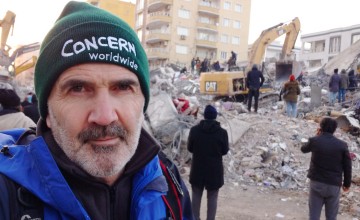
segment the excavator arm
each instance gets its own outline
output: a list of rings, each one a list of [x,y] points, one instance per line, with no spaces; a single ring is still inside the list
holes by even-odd
[[[37,61],[37,56],[33,56],[28,60],[27,60],[23,63],[18,66],[15,67],[15,76],[16,76],[24,71],[33,67],[34,67]],[[29,62],[27,61],[32,60]]]
[[[1,21],[0,19],[1,35],[0,47],[1,53],[2,53],[6,56],[10,55],[9,54],[9,50],[11,49],[6,43],[12,26],[12,30],[13,30],[16,14],[11,11],[7,11],[3,19]]]
[[[291,54],[291,52],[295,44],[298,34],[300,30],[300,21],[296,16],[291,22],[287,24],[281,23],[267,29],[263,31],[259,37],[253,44],[249,53],[249,60],[247,68],[248,71],[254,64],[260,65],[262,61],[267,46],[280,36],[286,34],[286,36],[282,50],[281,59],[283,59]]]

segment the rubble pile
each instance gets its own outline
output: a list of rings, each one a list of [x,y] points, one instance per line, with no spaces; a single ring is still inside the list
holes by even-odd
[[[307,175],[311,154],[303,154],[300,150],[301,145],[310,137],[315,135],[318,124],[322,117],[327,116],[333,117],[338,120],[340,128],[336,131],[335,135],[348,143],[349,149],[355,156],[353,163],[353,183],[351,192],[341,198],[341,211],[349,212],[354,216],[360,217],[360,193],[359,189],[360,183],[360,151],[358,146],[360,138],[349,131],[359,130],[359,122],[352,117],[354,106],[348,106],[344,109],[342,105],[327,106],[327,97],[326,84],[322,81],[328,77],[324,73],[308,76],[313,83],[318,83],[325,91],[321,92],[322,97],[321,106],[313,108],[309,105],[310,87],[302,87],[301,101],[297,104],[303,117],[293,118],[288,118],[283,111],[284,103],[280,101],[266,106],[259,105],[258,114],[247,113],[246,107],[243,103],[233,102],[213,101],[199,94],[197,79],[190,75],[188,80],[186,75],[180,75],[174,71],[171,76],[163,77],[165,70],[159,69],[157,73],[152,75],[152,97],[149,104],[148,113],[151,130],[163,147],[164,151],[171,157],[179,167],[183,176],[188,177],[191,163],[191,154],[187,153],[186,144],[189,129],[203,118],[202,114],[204,106],[211,103],[216,106],[219,113],[217,119],[229,133],[230,151],[224,158],[225,180],[228,184],[245,187],[249,185],[258,186],[269,190],[274,189],[287,189],[307,192],[309,186]],[[179,96],[190,100],[190,104],[199,106],[199,112],[196,117],[188,115],[180,115],[173,104],[172,99]],[[354,92],[347,97],[358,100],[359,96]]]

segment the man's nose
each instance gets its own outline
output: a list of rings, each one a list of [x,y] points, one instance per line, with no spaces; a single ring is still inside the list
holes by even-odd
[[[88,119],[89,123],[95,123],[99,125],[103,125],[103,126],[111,124],[113,122],[118,120],[117,112],[115,106],[114,98],[107,92],[102,92],[98,94],[94,100],[91,112]]]

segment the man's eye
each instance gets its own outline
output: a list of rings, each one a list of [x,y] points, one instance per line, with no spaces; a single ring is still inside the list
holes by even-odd
[[[83,85],[75,85],[71,87],[70,90],[74,92],[80,92],[84,89]]]
[[[118,86],[117,86],[119,90],[128,90],[132,87],[128,84],[118,84]]]

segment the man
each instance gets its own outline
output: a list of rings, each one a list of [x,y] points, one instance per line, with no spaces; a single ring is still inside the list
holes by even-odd
[[[2,147],[0,157],[0,189],[2,196],[0,200],[0,219],[9,219],[12,214],[9,210],[14,207],[8,204],[18,195],[11,195],[7,192],[16,182],[29,191],[42,203],[44,219],[90,219],[94,220],[107,219],[192,219],[190,200],[187,190],[177,173],[173,173],[163,168],[164,164],[159,159],[159,145],[142,127],[145,112],[149,102],[149,74],[147,57],[134,31],[120,18],[87,3],[70,1],[66,6],[57,21],[42,43],[38,60],[35,69],[35,89],[39,104],[40,118],[37,129],[37,138],[26,146]],[[41,217],[28,214],[25,219],[42,219]],[[167,185],[168,176],[173,177],[174,185]],[[164,200],[170,192],[174,192],[174,199]],[[179,210],[170,209],[172,204],[179,204]],[[5,186],[1,182],[9,182]]]
[[[329,86],[329,104],[333,106],[335,103],[337,96],[340,87],[341,79],[338,73],[338,68],[334,69],[334,74],[330,77]]]
[[[34,123],[37,123],[40,117],[39,111],[38,108],[38,102],[37,98],[35,94],[33,94],[31,100],[31,104],[24,107],[23,109],[23,113],[34,121]]]
[[[259,71],[257,66],[255,63],[252,67],[252,70],[247,73],[246,84],[246,85],[248,89],[248,111],[251,112],[252,100],[253,96],[254,98],[254,103],[255,101],[254,108],[254,112],[256,113],[258,109],[258,100],[260,92],[259,91],[264,82],[264,77],[261,71]]]
[[[340,84],[338,96],[338,102],[340,103],[345,102],[346,92],[349,86],[349,78],[347,74],[345,69],[342,69],[340,75]]]
[[[306,144],[301,147],[301,151],[304,153],[312,152],[310,166],[308,173],[308,177],[310,180],[309,207],[309,220],[319,220],[321,214],[322,206],[325,205],[325,214],[327,220],[331,220],[336,219],[339,207],[339,202],[341,187],[345,193],[350,190],[352,166],[347,144],[343,141],[335,137],[334,133],[337,127],[337,121],[329,117],[326,117],[321,120],[319,128],[315,137],[311,137]]]
[[[21,111],[21,105],[20,98],[17,94],[13,89],[0,89],[0,103],[2,107],[0,111],[0,130],[3,130],[15,128],[27,128],[34,127],[36,126],[34,122],[22,112]]]
[[[236,66],[237,56],[237,54],[233,51],[231,51],[231,56],[229,60],[228,61],[228,71],[230,71],[232,67]]]
[[[201,120],[199,124],[191,128],[188,139],[188,150],[193,154],[190,175],[190,183],[192,187],[192,207],[195,219],[200,220],[200,214],[201,200],[204,188],[207,190],[207,220],[214,220],[216,215],[217,203],[219,189],[224,185],[224,176],[222,156],[227,154],[229,150],[228,137],[227,131],[221,127],[219,122],[216,121],[217,113],[216,109],[212,105],[207,105],[204,111],[204,120]]]

